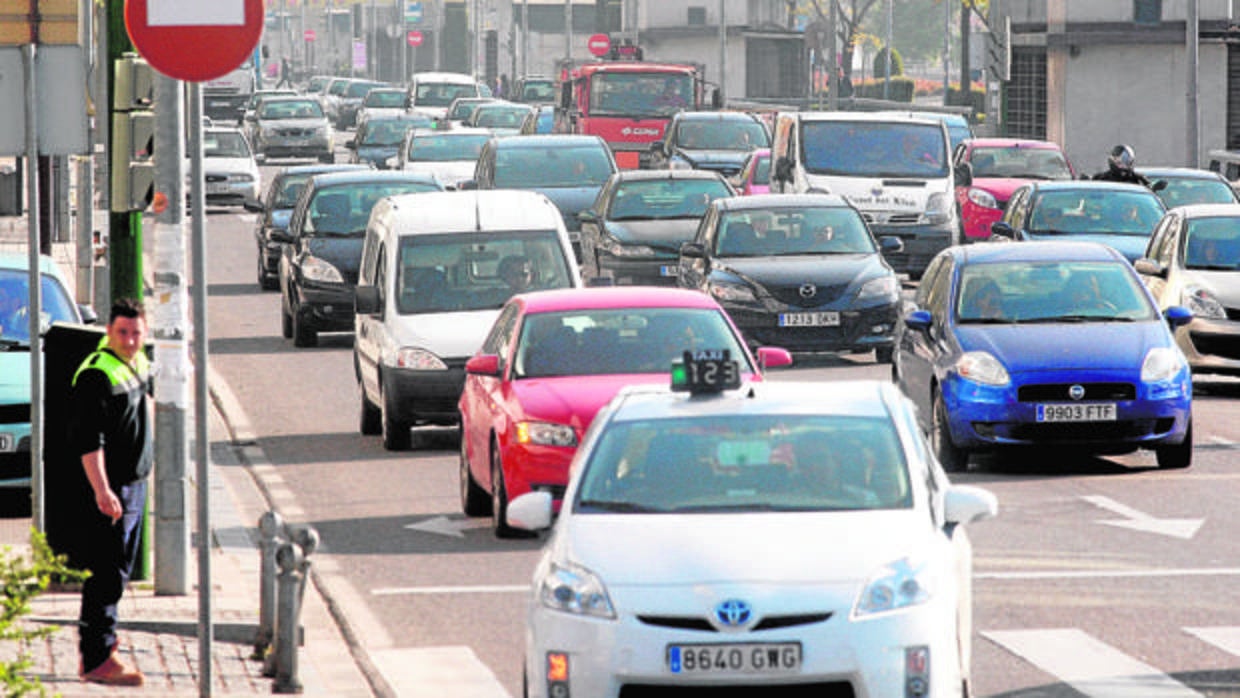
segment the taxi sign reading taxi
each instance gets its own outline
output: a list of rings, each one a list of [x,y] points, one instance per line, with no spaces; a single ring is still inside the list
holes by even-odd
[[[686,391],[694,394],[718,392],[740,388],[740,373],[738,363],[731,359],[729,349],[717,350],[700,349],[695,351],[684,351],[682,361],[674,363],[672,367],[672,391]]]
[[[169,77],[192,82],[203,82],[224,76],[244,63],[254,50],[262,33],[265,14],[264,0],[125,0],[125,22],[129,37],[140,55],[145,58],[152,68]]]
[[[597,33],[590,36],[587,42],[587,47],[590,53],[597,57],[601,57],[607,54],[610,50],[611,44],[609,35],[601,33]]]
[[[412,47],[418,47],[423,43],[424,37],[422,32],[418,30],[412,30],[407,33],[407,43]]]

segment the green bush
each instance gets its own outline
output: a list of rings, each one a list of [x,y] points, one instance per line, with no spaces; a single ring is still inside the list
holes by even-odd
[[[907,77],[893,77],[890,82],[887,99],[894,101],[912,102],[915,89],[915,80]],[[854,96],[863,98],[884,99],[884,80],[880,78],[876,80],[868,80],[854,87]]]
[[[885,47],[875,55],[873,62],[873,75],[880,78],[886,75],[886,62],[889,49]],[[904,75],[904,68],[902,58],[898,49],[890,48],[890,53],[892,57],[891,77]]]
[[[973,116],[971,118],[976,122],[977,115],[985,113],[985,101],[986,95],[984,90],[976,89],[972,89],[967,93],[962,92],[957,85],[948,90],[948,96],[947,100],[948,104],[955,106],[967,106],[971,108]]]
[[[28,650],[32,641],[45,637],[58,630],[57,626],[30,627],[21,620],[31,612],[30,601],[46,590],[52,581],[63,582],[81,581],[86,574],[67,567],[64,556],[56,556],[47,543],[44,535],[32,529],[30,557],[16,555],[7,547],[0,551],[0,582],[3,592],[0,602],[0,641],[16,641],[16,652],[5,652],[5,659],[0,660],[0,688],[6,698],[14,698],[32,693],[47,695],[38,679],[25,674],[33,663]]]

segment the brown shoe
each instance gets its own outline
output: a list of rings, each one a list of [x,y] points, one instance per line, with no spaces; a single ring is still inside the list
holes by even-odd
[[[144,675],[138,669],[129,667],[124,664],[113,654],[97,667],[81,676],[83,681],[114,686],[142,686],[144,682]]]

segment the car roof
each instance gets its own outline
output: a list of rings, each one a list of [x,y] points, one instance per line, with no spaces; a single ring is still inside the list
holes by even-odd
[[[213,134],[229,133],[244,137],[244,135],[240,129],[235,127],[217,126],[213,126],[208,128],[203,129],[204,134],[208,133]]]
[[[466,74],[447,72],[422,72],[413,75],[413,82],[433,84],[434,83],[446,83],[476,85],[477,81],[472,77]]]
[[[1009,148],[1013,147],[1022,148],[1057,150],[1061,150],[1060,146],[1056,143],[1050,141],[1031,139],[1009,138],[970,138],[971,148],[975,149],[983,147],[996,147]]]
[[[846,417],[870,417],[889,418],[890,406],[901,399],[894,384],[888,381],[868,380],[832,381],[827,390],[822,382],[765,381],[745,384],[743,388],[712,396],[693,396],[684,392],[671,392],[670,387],[650,385],[631,386],[621,390],[615,402],[610,419],[617,422],[641,420],[712,416],[725,417],[778,414],[828,415]]]
[[[830,194],[804,193],[806,194],[757,194],[749,196],[724,198],[713,200],[710,204],[725,212],[733,211],[764,210],[782,208],[800,208],[813,206],[851,208],[850,204],[841,196]]]
[[[801,121],[813,121],[824,122],[828,121],[849,122],[872,122],[909,123],[931,125],[945,127],[941,120],[914,116],[908,112],[839,112],[817,111],[806,111],[804,112],[791,112],[787,115],[798,117]]]
[[[332,186],[362,183],[393,181],[416,182],[438,182],[431,175],[403,170],[383,170],[366,169],[358,171],[334,172],[312,176],[312,185],[315,189],[319,189]]]
[[[11,252],[0,252],[0,269],[29,271],[29,258],[26,252],[17,253]],[[39,267],[41,274],[53,276],[64,282],[64,278],[53,258],[47,255],[39,254]]]
[[[1134,170],[1148,178],[1184,178],[1218,180],[1225,181],[1219,173],[1198,168],[1180,167],[1168,167],[1154,166],[1152,167],[1139,167]]]
[[[1176,207],[1175,211],[1185,218],[1228,217],[1235,217],[1240,218],[1240,204],[1215,203],[1192,204]]]
[[[1124,257],[1110,246],[1095,242],[1053,240],[1055,241],[1032,241],[1016,243],[998,243],[980,244],[948,248],[948,253],[953,255],[958,262],[965,265],[977,263],[1000,262],[1085,261],[1125,261]]]
[[[1153,195],[1152,191],[1143,185],[1132,183],[1101,180],[1052,180],[1048,181],[1038,181],[1031,183],[1039,192],[1052,191],[1070,191],[1075,190],[1126,191],[1145,192]]]
[[[628,170],[620,170],[613,175],[619,181],[687,180],[708,180],[713,181],[718,179],[722,176],[717,172],[712,170],[687,169],[677,170],[649,170],[632,169]]]
[[[591,145],[606,146],[598,136],[578,134],[533,134],[518,137],[504,138],[497,138],[497,147],[508,149],[525,149],[544,148],[550,146]]]
[[[390,217],[391,227],[401,234],[409,233],[426,234],[503,230],[558,230],[563,223],[559,209],[544,196],[533,190],[468,190],[395,195],[386,199]]]
[[[626,286],[622,287],[604,287],[561,289],[534,292],[517,296],[527,313],[537,313],[575,310],[641,308],[680,308],[721,309],[711,297],[696,290],[667,287],[645,286]]]
[[[364,170],[369,170],[373,169],[367,164],[347,163],[341,163],[337,164],[322,164],[291,166],[278,171],[274,177],[279,178],[291,175],[315,175],[331,173]]]
[[[734,111],[681,111],[676,114],[674,119],[678,121],[747,121],[760,122],[757,116],[748,112]]]
[[[265,96],[262,100],[263,104],[283,102],[308,102],[319,103],[315,97],[293,93],[294,94],[285,94]]]

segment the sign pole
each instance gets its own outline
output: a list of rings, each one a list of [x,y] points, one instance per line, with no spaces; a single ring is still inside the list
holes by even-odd
[[[38,155],[36,44],[31,43],[23,46],[22,50],[25,76],[25,88],[26,152],[28,212],[29,335],[36,350],[30,351],[31,414],[30,454],[32,469],[32,526],[39,532],[45,532],[45,504],[43,454],[43,387],[42,383],[43,363],[40,335],[40,320],[42,313],[42,300],[40,270],[40,240],[41,212],[38,204],[40,190]]]

